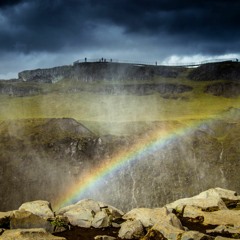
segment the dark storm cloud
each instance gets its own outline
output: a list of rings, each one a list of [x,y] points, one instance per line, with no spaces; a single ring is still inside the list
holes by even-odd
[[[119,34],[119,38],[110,44],[125,48],[127,40],[131,39],[138,46],[144,45],[146,47],[154,44],[158,47],[168,48],[169,47],[177,53],[185,53],[222,54],[230,52],[238,52],[240,47],[240,33],[238,23],[239,17],[240,1],[236,0],[229,1],[219,0],[198,1],[178,0],[100,0],[25,0],[5,1],[0,3],[0,51],[4,52],[13,51],[27,53],[43,51],[48,52],[58,52],[65,48],[89,49],[110,47],[109,43],[115,32],[104,34],[104,29],[118,27],[123,31]]]

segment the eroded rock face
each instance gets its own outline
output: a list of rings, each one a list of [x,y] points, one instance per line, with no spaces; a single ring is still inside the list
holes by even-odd
[[[152,208],[162,206],[177,199],[191,197],[200,192],[213,187],[230,188],[240,192],[239,179],[239,164],[238,157],[240,153],[240,117],[239,110],[235,109],[221,119],[214,119],[192,127],[178,122],[148,122],[148,128],[141,133],[135,133],[131,136],[97,136],[86,129],[83,125],[72,119],[52,119],[36,120],[8,121],[1,123],[0,134],[1,161],[0,170],[0,181],[1,211],[5,211],[18,208],[22,202],[31,201],[35,199],[47,199],[52,202],[54,208],[59,197],[67,193],[69,189],[78,184],[81,178],[89,173],[93,173],[93,169],[98,169],[99,165],[105,166],[106,162],[112,159],[118,160],[119,153],[135,153],[134,146],[149,146],[149,137],[165,129],[180,129],[183,134],[172,135],[170,144],[164,140],[148,149],[145,154],[140,154],[138,158],[134,158],[134,154],[132,158],[123,162],[123,167],[109,172],[105,179],[101,179],[98,187],[89,187],[78,199],[93,198],[105,202],[125,211],[141,206]],[[222,200],[215,200],[207,208],[222,208]],[[203,207],[203,200],[195,200],[195,205]],[[231,201],[232,205],[237,204]]]
[[[222,96],[227,98],[231,98],[238,97],[240,94],[240,86],[239,82],[228,82],[226,83],[218,83],[212,84],[207,86],[205,90],[206,93],[212,94],[216,96]]]
[[[190,72],[188,77],[192,80],[200,81],[204,81],[223,80],[221,79],[230,80],[234,80],[238,81],[240,76],[240,64],[237,62],[231,62],[230,61],[226,62],[214,63],[204,64],[199,67],[195,69],[194,69]]]

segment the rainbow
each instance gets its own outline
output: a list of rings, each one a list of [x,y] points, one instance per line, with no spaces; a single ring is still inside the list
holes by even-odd
[[[149,154],[158,150],[171,143],[175,139],[188,133],[203,123],[202,121],[195,121],[190,124],[172,129],[168,131],[161,129],[159,129],[153,132],[153,131],[144,138],[139,140],[136,144],[123,151],[123,150],[117,153],[110,159],[106,159],[88,173],[81,175],[80,180],[69,188],[68,191],[63,194],[61,198],[57,199],[55,206],[55,209],[58,209],[64,206],[69,205],[80,200],[84,193],[89,190],[95,187],[107,178],[109,174],[119,170],[125,166],[130,162],[145,158]],[[205,119],[204,123],[206,123]]]

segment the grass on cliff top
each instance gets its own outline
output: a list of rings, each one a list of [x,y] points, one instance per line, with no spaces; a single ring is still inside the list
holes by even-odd
[[[93,131],[102,134],[128,134],[130,129],[123,127],[125,122],[132,122],[139,123],[139,128],[141,128],[141,122],[160,121],[178,121],[185,124],[189,121],[193,121],[203,119],[213,118],[223,111],[231,107],[240,108],[240,98],[227,98],[214,96],[203,92],[204,87],[210,82],[195,82],[184,79],[171,79],[159,78],[152,81],[155,83],[179,83],[189,85],[193,87],[193,91],[172,95],[165,95],[155,94],[142,96],[134,95],[106,95],[88,92],[88,90],[76,93],[62,93],[56,90],[64,86],[64,82],[52,86],[56,91],[46,94],[24,97],[15,97],[0,95],[0,121],[11,119],[54,118],[71,117],[83,123]],[[89,88],[96,87],[101,83],[94,83],[93,85],[87,84]]]

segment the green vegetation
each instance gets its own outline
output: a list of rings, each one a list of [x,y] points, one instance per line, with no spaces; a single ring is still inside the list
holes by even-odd
[[[134,122],[141,127],[143,122],[154,121],[178,121],[186,124],[189,121],[212,118],[231,107],[240,108],[240,97],[236,98],[226,98],[204,93],[203,89],[209,84],[215,81],[206,82],[186,80],[185,73],[176,78],[156,78],[151,81],[106,82],[83,83],[65,79],[55,84],[42,84],[41,87],[43,93],[35,96],[17,97],[5,95],[0,95],[0,121],[11,119],[54,118],[59,118],[66,117],[73,118],[83,123],[94,132],[104,134],[108,133],[113,134],[129,134],[125,127],[119,128],[124,123]],[[115,84],[128,84],[164,83],[184,84],[193,87],[193,91],[175,94],[161,94],[157,93],[149,95],[110,95],[98,93],[97,89],[103,86]],[[73,88],[81,88],[81,91],[68,93],[68,89]]]

